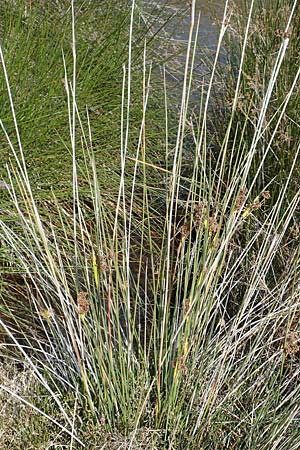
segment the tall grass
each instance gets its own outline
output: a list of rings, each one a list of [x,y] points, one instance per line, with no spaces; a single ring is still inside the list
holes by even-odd
[[[265,79],[266,88],[255,122],[250,110],[237,125],[238,104],[252,23],[252,3],[246,25],[236,85],[221,145],[211,144],[208,126],[212,93],[219,53],[230,23],[229,10],[226,3],[215,61],[208,90],[203,96],[198,117],[189,115],[190,95],[198,22],[192,1],[190,34],[175,145],[171,141],[167,83],[165,77],[165,132],[160,165],[152,160],[147,138],[152,73],[145,46],[143,68],[142,116],[134,156],[129,151],[129,135],[132,122],[131,107],[132,47],[134,32],[134,1],[131,15],[128,61],[123,70],[120,134],[120,173],[118,198],[109,208],[98,176],[88,109],[85,118],[77,107],[76,22],[72,1],[72,26],[73,72],[71,78],[65,65],[65,81],[70,139],[73,156],[73,202],[71,206],[53,196],[56,213],[46,219],[32,189],[19,131],[10,81],[2,50],[0,54],[17,140],[1,125],[15,160],[7,168],[12,210],[6,211],[12,220],[0,220],[1,240],[6,266],[22,275],[17,286],[9,280],[2,291],[1,326],[8,339],[1,345],[3,356],[24,361],[57,409],[57,416],[48,414],[46,406],[32,405],[63,430],[71,448],[80,445],[90,449],[89,439],[82,442],[81,427],[92,418],[97,428],[104,432],[98,443],[104,447],[106,434],[119,432],[129,437],[126,448],[134,448],[141,432],[156,434],[156,448],[253,449],[297,449],[299,440],[299,250],[296,212],[299,205],[299,193],[290,189],[298,159],[299,147],[293,156],[290,168],[275,196],[272,181],[257,191],[256,181],[263,174],[264,162],[272,150],[273,133],[264,148],[260,164],[256,165],[256,157],[269,124],[266,119],[272,106],[271,98],[287,54],[288,36],[279,44],[273,72]],[[77,151],[83,151],[87,170],[80,172],[88,184],[90,201],[82,200],[77,159]],[[286,111],[295,88],[293,83],[285,92],[281,111]],[[279,113],[274,119],[277,128],[282,124],[283,114]],[[255,130],[250,140],[246,131],[249,123]],[[82,145],[79,149],[75,134],[80,132]],[[12,395],[18,395],[3,384],[2,389]],[[287,21],[293,21],[295,12],[292,8]],[[193,160],[188,171],[186,162]]]
[[[266,1],[256,1],[253,7],[253,18],[250,29],[241,81],[241,86],[236,115],[236,122],[243,122],[245,116],[251,115],[252,120],[248,122],[247,126],[244,131],[248,140],[253,136],[263,102],[266,95],[270,96],[268,109],[265,116],[260,148],[256,154],[252,173],[256,172],[263,159],[264,168],[257,179],[258,190],[276,176],[276,182],[273,186],[273,192],[276,197],[292,165],[299,141],[298,113],[299,109],[299,57],[298,53],[299,43],[299,35],[300,11],[298,2]],[[235,58],[241,53],[246,13],[251,2],[244,0],[233,7],[230,33],[227,36],[231,49],[228,53],[228,62],[231,66],[236,64]],[[270,78],[277,67],[279,57],[284,56],[280,64],[280,70],[269,93],[267,93],[268,85],[265,81]],[[298,163],[294,173],[294,180],[290,183],[291,195],[296,188],[299,168]],[[229,97],[235,88],[235,82],[233,78],[231,89],[227,90]],[[264,156],[266,148],[271,140],[272,149]],[[294,11],[294,20],[289,20],[292,7]],[[284,51],[278,55],[282,42]],[[289,101],[285,102],[288,91],[290,95]],[[226,101],[230,102],[230,97]]]

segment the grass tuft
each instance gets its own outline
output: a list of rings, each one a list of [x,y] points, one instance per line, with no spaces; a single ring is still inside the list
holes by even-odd
[[[230,96],[218,135],[213,132],[215,100],[213,93],[214,80],[219,80],[218,63],[225,39],[235,22],[227,1],[214,62],[206,92],[202,92],[197,116],[193,110],[192,82],[199,22],[193,0],[180,108],[174,133],[174,114],[168,99],[168,81],[163,72],[164,110],[158,112],[161,149],[152,148],[152,99],[152,79],[158,79],[147,59],[147,44],[143,48],[140,78],[135,67],[135,1],[128,22],[127,60],[120,69],[121,89],[119,108],[119,169],[112,168],[118,187],[112,196],[99,172],[90,107],[82,108],[81,78],[88,69],[81,65],[81,20],[74,0],[66,14],[71,51],[63,53],[63,62],[66,114],[64,118],[70,141],[68,145],[70,161],[68,196],[63,198],[53,188],[46,202],[36,192],[28,164],[32,160],[24,145],[16,85],[4,50],[0,52],[4,85],[12,118],[9,126],[4,119],[1,124],[12,158],[6,169],[8,203],[1,212],[0,229],[3,274],[0,325],[5,338],[1,346],[1,357],[20,361],[32,375],[38,395],[29,397],[2,383],[1,390],[35,410],[34,420],[26,426],[21,439],[37,439],[35,445],[68,445],[72,448],[133,448],[297,449],[299,441],[299,255],[298,231],[299,191],[293,188],[297,172],[299,145],[295,146],[287,168],[278,174],[266,172],[266,163],[272,160],[276,132],[285,126],[286,114],[297,89],[298,71],[281,95],[280,106],[274,111],[274,99],[289,57],[289,37],[284,36],[273,56],[272,70],[264,72],[264,88],[255,112],[249,107],[241,113],[240,100],[247,78],[256,13],[251,1],[235,68],[234,90],[228,79]],[[297,18],[296,1],[282,20],[282,27],[288,30]],[[55,428],[53,441],[44,443],[50,421]],[[36,26],[36,18],[29,12],[30,31]],[[137,118],[134,105],[139,94],[141,107]],[[141,88],[135,90],[136,78]]]

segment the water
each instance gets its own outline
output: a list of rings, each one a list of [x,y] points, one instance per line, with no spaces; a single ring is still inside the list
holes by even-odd
[[[153,33],[158,32],[160,37],[161,44],[158,50],[163,58],[168,59],[166,65],[166,73],[169,86],[169,91],[173,92],[177,100],[179,100],[183,77],[190,26],[190,8],[187,2],[176,0],[171,1],[159,0],[143,0],[142,8],[145,21],[150,24]],[[225,1],[212,1],[198,0],[196,4],[196,20],[200,16],[200,23],[199,34],[197,40],[197,49],[195,58],[194,83],[193,100],[199,100],[200,84],[207,83],[211,72],[211,64],[214,58],[217,47],[219,32],[219,28],[218,23],[223,16]],[[225,61],[225,51],[223,48],[219,59]],[[161,25],[167,20],[169,20],[163,30],[160,30]],[[165,38],[169,37],[167,45]]]
[[[190,24],[190,8],[187,2],[172,0],[174,1],[156,0],[144,0],[145,10],[149,12],[151,11],[159,16],[166,18],[173,14],[177,14],[179,16],[174,18],[166,28],[172,32],[172,27],[176,29],[173,33],[173,39],[182,42],[187,41]],[[218,29],[215,24],[216,19],[221,19],[223,12],[225,3],[224,1],[214,2],[202,0],[198,0],[196,3],[196,15],[201,14],[199,39],[204,47],[212,48],[216,45],[218,37]]]

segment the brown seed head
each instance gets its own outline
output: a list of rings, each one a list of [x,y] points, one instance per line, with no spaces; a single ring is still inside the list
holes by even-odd
[[[199,203],[195,205],[194,210],[194,215],[193,217],[195,226],[200,228],[203,223],[204,216],[206,208],[206,206],[204,202],[200,201]]]
[[[90,304],[89,300],[86,298],[87,294],[87,292],[80,292],[78,295],[77,302],[78,300],[78,309],[79,315],[84,315],[88,312]]]
[[[239,211],[244,205],[247,193],[247,189],[246,188],[242,188],[239,192],[236,202],[236,210]]]
[[[217,232],[218,228],[218,224],[215,216],[211,216],[209,219],[209,231],[213,234],[215,234]]]
[[[254,201],[251,205],[251,209],[260,209],[261,207],[261,203],[258,201]]]
[[[263,192],[262,193],[262,197],[266,200],[270,199],[271,195],[269,191],[265,191]]]
[[[108,253],[108,256],[111,261],[114,260],[115,256],[115,253],[111,248]]]
[[[101,256],[100,259],[100,268],[103,272],[107,272],[108,270],[108,266],[106,260],[104,256]]]
[[[181,232],[182,238],[186,238],[190,233],[190,226],[186,221],[181,227]]]
[[[285,354],[292,357],[300,352],[300,337],[298,332],[294,331],[290,331],[287,336],[284,348]]]

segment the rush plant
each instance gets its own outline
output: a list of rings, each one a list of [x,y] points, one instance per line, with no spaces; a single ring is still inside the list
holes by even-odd
[[[181,105],[175,136],[171,132],[167,81],[164,75],[165,108],[160,165],[153,159],[147,136],[152,74],[145,46],[142,70],[142,116],[133,155],[130,145],[132,78],[132,47],[134,40],[134,0],[129,29],[128,61],[123,70],[123,85],[120,115],[120,155],[119,188],[116,198],[109,202],[98,175],[88,108],[83,116],[77,105],[77,86],[75,2],[71,1],[73,70],[71,78],[65,62],[65,82],[72,163],[72,202],[61,201],[55,194],[46,206],[54,211],[53,220],[35,198],[27,168],[26,154],[22,144],[10,80],[2,50],[0,55],[14,128],[13,133],[0,124],[14,158],[6,167],[10,203],[0,224],[4,279],[1,295],[1,328],[7,339],[1,346],[2,356],[22,361],[56,408],[57,416],[43,404],[25,399],[4,384],[2,390],[30,405],[61,429],[70,448],[91,448],[91,442],[81,431],[91,419],[100,434],[98,446],[106,447],[107,436],[122,433],[126,438],[123,448],[134,448],[141,434],[157,436],[147,448],[234,449],[297,449],[299,441],[299,249],[297,215],[299,192],[290,190],[299,150],[293,156],[291,166],[276,195],[272,195],[272,180],[257,192],[257,182],[264,169],[264,162],[272,151],[274,133],[264,142],[272,96],[287,53],[288,36],[280,42],[272,71],[265,81],[266,88],[255,121],[250,110],[237,125],[238,104],[252,21],[253,1],[249,11],[239,63],[235,88],[222,139],[213,143],[208,125],[211,121],[212,92],[219,54],[230,23],[230,11],[226,3],[215,60],[209,84],[202,96],[198,117],[190,113],[190,93],[199,22],[192,1],[190,34],[183,80]],[[283,98],[280,112],[273,117],[273,129],[280,127],[298,79],[298,71]],[[78,133],[81,137],[79,151],[84,154],[84,168],[77,163]],[[286,27],[293,21],[295,8],[291,8]],[[255,130],[250,140],[246,131],[249,123]],[[259,165],[256,157],[265,142]],[[80,177],[85,179],[83,192]]]

